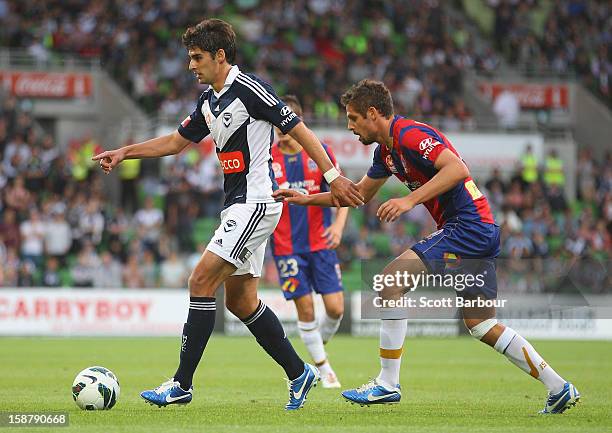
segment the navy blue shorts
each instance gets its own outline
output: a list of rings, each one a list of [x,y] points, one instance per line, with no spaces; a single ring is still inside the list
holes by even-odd
[[[430,273],[446,275],[451,274],[462,276],[464,280],[468,279],[470,284],[457,284],[455,289],[458,296],[474,296],[483,295],[487,299],[495,299],[497,295],[496,259],[500,252],[500,228],[496,224],[492,224],[470,221],[462,221],[458,218],[453,218],[445,223],[443,227],[420,241],[411,247],[426,265]]]
[[[300,254],[278,256],[274,256],[275,263],[279,274],[279,278],[284,297],[288,300],[296,299],[311,293],[313,291],[323,295],[338,292],[343,290],[341,279],[341,272],[337,256],[335,250],[320,250],[315,252]]]

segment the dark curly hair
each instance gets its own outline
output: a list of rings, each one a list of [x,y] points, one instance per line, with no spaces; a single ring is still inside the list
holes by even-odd
[[[379,113],[388,118],[393,115],[393,103],[390,91],[382,82],[368,79],[364,79],[347,90],[341,97],[341,103],[345,106],[350,105],[356,112],[365,117],[369,107],[373,107],[377,109]]]
[[[228,63],[234,63],[236,54],[236,35],[231,25],[223,20],[217,19],[205,19],[196,25],[188,28],[182,36],[182,41],[184,45],[188,50],[198,48],[214,55],[219,49],[223,49]]]

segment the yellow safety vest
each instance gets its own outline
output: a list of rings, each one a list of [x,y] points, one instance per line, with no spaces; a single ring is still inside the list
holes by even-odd
[[[545,163],[544,181],[546,185],[552,185],[563,186],[565,182],[565,176],[563,170],[563,161],[559,158],[547,157]]]
[[[128,159],[123,161],[119,166],[119,172],[121,180],[131,180],[137,178],[139,174],[141,162],[140,159]]]
[[[532,154],[527,154],[522,157],[522,167],[523,165],[522,178],[524,182],[531,183],[537,181],[538,175],[538,165],[537,158]]]
[[[95,147],[95,141],[90,140],[80,145],[82,146],[75,150],[74,158],[71,171],[74,180],[78,181],[82,181],[86,179],[90,168],[96,163],[90,159],[94,153]]]

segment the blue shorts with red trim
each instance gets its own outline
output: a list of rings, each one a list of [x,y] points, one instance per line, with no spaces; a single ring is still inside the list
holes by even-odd
[[[296,299],[309,294],[313,291],[322,295],[338,292],[343,290],[341,279],[341,272],[337,256],[335,250],[320,250],[314,252],[299,254],[278,256],[274,256],[275,263],[279,274],[279,278],[283,294],[286,300]]]
[[[476,296],[481,295],[488,299],[495,299],[497,295],[496,259],[500,252],[500,227],[494,224],[471,221],[463,221],[456,217],[446,222],[442,228],[423,239],[411,247],[426,265],[430,273],[459,276],[465,281],[469,280],[470,284],[455,285],[457,296]]]

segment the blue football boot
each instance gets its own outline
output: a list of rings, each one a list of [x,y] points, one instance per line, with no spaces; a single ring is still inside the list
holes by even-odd
[[[388,388],[378,382],[377,379],[373,379],[359,388],[347,390],[342,392],[342,396],[349,402],[358,404],[362,406],[366,405],[381,404],[394,404],[399,403],[401,396],[401,390],[399,384],[392,388]]]
[[[320,377],[320,374],[317,368],[312,365],[305,363],[305,369],[301,376],[288,382],[289,394],[289,401],[284,408],[287,410],[295,410],[300,409],[304,405],[307,395],[312,388],[315,387]]]
[[[573,384],[566,382],[562,390],[555,394],[549,394],[544,409],[539,413],[544,414],[560,414],[571,407],[576,405],[580,398],[580,394]]]
[[[172,378],[162,384],[153,390],[145,390],[140,394],[142,398],[152,405],[156,405],[159,407],[163,407],[172,404],[178,404],[182,405],[191,402],[193,387],[186,391],[181,388],[179,383]]]

